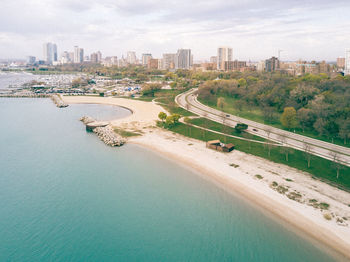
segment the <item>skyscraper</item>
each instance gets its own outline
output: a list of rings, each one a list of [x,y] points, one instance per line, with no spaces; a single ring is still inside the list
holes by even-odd
[[[350,48],[348,49],[346,49],[345,60],[345,69],[344,74],[346,75],[350,75]]]
[[[179,49],[177,52],[175,59],[175,69],[190,69],[191,67],[191,63],[192,59],[191,54],[191,49]]]
[[[84,60],[84,49],[82,48],[77,47],[79,46],[75,46],[74,49],[74,63],[82,63]]]
[[[152,60],[152,54],[142,54],[142,65],[146,67],[147,65],[148,67],[148,62],[151,58]]]
[[[136,64],[136,59],[137,61],[136,57],[136,53],[133,51],[128,51],[127,54],[127,59],[126,57],[127,63],[132,64]]]
[[[52,64],[52,62],[56,62],[58,58],[57,53],[57,45],[53,43],[48,42],[43,45],[43,51],[44,61],[48,64]]]
[[[233,52],[232,48],[228,47],[220,47],[218,48],[217,57],[217,69],[220,70],[225,70],[225,62],[229,62],[233,60]]]

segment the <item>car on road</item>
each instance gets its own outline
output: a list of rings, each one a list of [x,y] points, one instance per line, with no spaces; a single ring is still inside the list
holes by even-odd
[[[258,132],[258,130],[254,128],[255,129],[251,129],[255,132]]]
[[[226,117],[230,117],[230,115],[226,114]]]

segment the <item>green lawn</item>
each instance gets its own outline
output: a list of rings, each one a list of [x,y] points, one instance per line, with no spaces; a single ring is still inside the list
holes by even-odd
[[[240,132],[242,133],[237,132],[234,128],[226,126],[222,124],[203,118],[195,118],[189,120],[189,123],[195,125],[206,128],[212,130],[231,135],[241,137],[255,140],[260,141],[266,141],[266,139],[254,135],[248,134],[245,132]]]
[[[162,107],[163,107],[172,114],[179,114],[183,116],[193,116],[194,114],[178,106],[175,101],[175,97],[179,94],[184,92],[186,90],[175,90],[171,89],[173,90],[160,90],[156,92],[154,97],[156,102],[159,102]]]
[[[279,120],[281,115],[279,112],[275,112],[275,120],[271,121],[265,121],[262,111],[259,107],[255,106],[244,106],[241,111],[237,109],[234,105],[238,99],[236,98],[224,96],[218,96],[224,98],[225,102],[223,109],[223,111],[231,114],[257,122],[272,126],[281,129],[288,131],[292,131],[284,127],[283,127]],[[296,128],[295,133],[309,137],[327,142],[333,143],[341,146],[350,147],[350,144],[344,144],[343,140],[337,137],[331,138],[324,136],[318,135],[316,131],[308,130],[303,131],[301,128]],[[215,103],[201,99],[197,99],[202,103],[218,110],[221,110],[221,108],[218,108],[216,103]]]
[[[344,166],[340,173],[339,179],[336,178],[336,170],[334,169],[331,161],[316,156],[312,156],[311,167],[308,169],[304,153],[298,150],[293,150],[293,153],[289,155],[289,161],[287,162],[283,153],[281,153],[281,147],[271,147],[270,156],[268,154],[268,145],[245,141],[238,139],[216,134],[211,132],[205,132],[198,128],[189,126],[185,124],[180,123],[175,126],[168,128],[170,131],[184,135],[193,138],[204,141],[219,139],[223,142],[228,143],[233,143],[236,149],[240,151],[264,158],[277,163],[281,163],[297,169],[305,171],[313,175],[313,177],[334,185],[344,190],[350,191],[350,168]],[[160,122],[157,125],[162,126]]]

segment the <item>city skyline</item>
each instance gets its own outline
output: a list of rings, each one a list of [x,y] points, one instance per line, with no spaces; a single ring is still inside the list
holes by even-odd
[[[67,0],[58,2],[50,0],[44,2],[17,0],[3,3],[0,12],[0,58],[23,58],[29,55],[42,57],[41,42],[55,42],[59,47],[58,55],[76,45],[83,46],[87,54],[100,50],[107,56],[120,56],[131,49],[139,55],[143,53],[152,53],[154,57],[161,57],[163,53],[171,53],[180,48],[190,48],[196,59],[204,60],[216,54],[217,46],[231,46],[234,51],[233,59],[258,61],[278,54],[278,50],[284,50],[281,54],[281,60],[320,60],[335,61],[337,57],[344,56],[344,50],[350,46],[349,21],[346,10],[350,5],[349,1],[337,0],[332,2],[311,0],[307,1],[293,1],[283,2],[271,0],[261,3],[255,0],[226,2],[222,1],[196,1],[189,3],[183,8],[185,3],[154,0],[150,1],[121,1],[117,2],[106,0],[95,3],[91,1],[75,1]]]

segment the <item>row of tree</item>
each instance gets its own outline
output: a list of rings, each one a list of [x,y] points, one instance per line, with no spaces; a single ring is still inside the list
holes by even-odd
[[[280,74],[264,74],[257,76],[249,76],[243,79],[240,74],[237,79],[221,80],[209,80],[202,83],[199,89],[199,98],[210,104],[216,104],[219,108],[224,106],[226,98],[232,98],[235,102],[230,105],[239,111],[252,108],[258,108],[261,112],[264,118],[267,123],[273,123],[279,121],[287,128],[299,128],[304,131],[309,130],[316,131],[319,135],[331,138],[338,137],[343,139],[345,144],[350,137],[350,78],[340,76],[333,78],[323,74],[317,75],[307,75],[300,77],[296,77]]]

